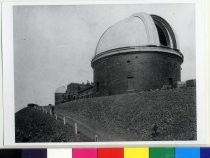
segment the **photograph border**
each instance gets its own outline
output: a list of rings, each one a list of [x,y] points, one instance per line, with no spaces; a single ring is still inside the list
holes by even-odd
[[[3,146],[3,134],[4,136],[3,131],[4,128],[3,123],[3,69],[2,58],[2,54],[1,52],[0,59],[0,103],[1,101],[0,106],[0,147]],[[2,18],[1,14],[2,12],[2,3],[0,6],[0,17],[1,15],[0,19],[3,19]],[[0,50],[2,50],[2,41],[0,44]],[[0,37],[3,37],[2,36],[2,32],[0,32]],[[1,25],[0,26],[0,30],[2,30],[2,25]],[[0,25],[1,23],[0,21]],[[1,40],[2,38],[0,38]],[[0,20],[1,21],[3,20]]]
[[[152,0],[148,1],[119,1],[85,1],[59,2],[13,2],[15,3],[7,2],[3,2],[2,9],[2,35],[3,57],[3,95],[4,117],[4,145],[11,147],[41,147],[56,146],[60,147],[64,146],[73,147],[81,147],[112,146],[143,146],[147,145],[152,146],[170,146],[179,145],[186,146],[204,145],[209,143],[209,135],[208,104],[208,84],[208,76],[207,78],[208,70],[208,58],[205,57],[209,55],[206,48],[207,42],[207,37],[205,33],[206,26],[205,15],[205,1],[198,1],[200,2],[194,0],[190,1],[169,1],[165,0],[157,1]],[[15,133],[14,116],[15,112],[14,103],[14,71],[13,46],[13,32],[12,5],[60,5],[99,4],[134,4],[136,3],[140,4],[165,3],[169,4],[184,3],[194,3],[196,10],[196,76],[197,86],[196,91],[197,125],[197,141],[148,141],[106,142],[83,142],[53,143],[15,143]],[[200,107],[198,105],[207,105]]]

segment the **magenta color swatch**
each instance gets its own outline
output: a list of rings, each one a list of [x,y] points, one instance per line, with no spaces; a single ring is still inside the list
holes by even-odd
[[[97,158],[97,148],[73,148],[72,151],[72,158]]]

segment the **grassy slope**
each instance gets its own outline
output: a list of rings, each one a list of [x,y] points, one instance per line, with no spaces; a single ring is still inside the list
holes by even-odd
[[[80,134],[77,136],[74,135],[74,131],[72,127],[68,125],[64,126],[62,121],[60,120],[56,120],[48,114],[42,112],[33,108],[28,107],[21,110],[15,114],[16,134],[16,142],[66,142],[93,141],[88,138],[82,134]]]
[[[184,88],[182,89],[177,89],[153,91],[149,92],[135,93],[111,96],[101,97],[96,98],[79,100],[66,103],[56,106],[56,111],[61,113],[75,118],[81,121],[94,129],[100,133],[100,130],[104,132],[108,135],[112,135],[114,140],[191,140],[196,139],[196,88]],[[158,135],[153,135],[153,129],[155,123],[158,128]]]

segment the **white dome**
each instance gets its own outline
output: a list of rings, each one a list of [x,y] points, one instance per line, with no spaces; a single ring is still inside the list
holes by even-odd
[[[158,16],[154,15],[150,15],[146,13],[139,13],[132,15],[132,16],[121,21],[108,28],[102,35],[97,45],[95,55],[98,55],[102,53],[107,51],[124,47],[155,46],[160,46],[167,47],[173,49],[178,49],[177,46],[176,39],[173,31],[170,25],[162,18]]]
[[[62,87],[57,88],[55,92],[56,93],[66,93],[66,87],[64,86],[60,86]]]

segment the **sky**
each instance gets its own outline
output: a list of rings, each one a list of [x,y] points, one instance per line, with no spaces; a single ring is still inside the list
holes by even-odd
[[[91,67],[91,60],[94,56],[97,43],[100,37],[106,29],[115,23],[130,16],[135,13],[142,12],[159,15],[169,22],[173,29],[175,30],[180,47],[180,51],[184,54],[184,62],[182,65],[181,80],[183,81],[196,78],[195,26],[195,12],[193,4],[137,4],[125,5],[113,4],[111,5],[79,5],[35,6],[14,6],[13,13],[14,50],[14,67],[15,101],[15,110],[17,111],[27,106],[28,103],[35,103],[41,106],[50,104],[54,104],[54,93],[58,87],[65,86],[72,82],[83,83],[81,82],[93,81],[93,71]]]

